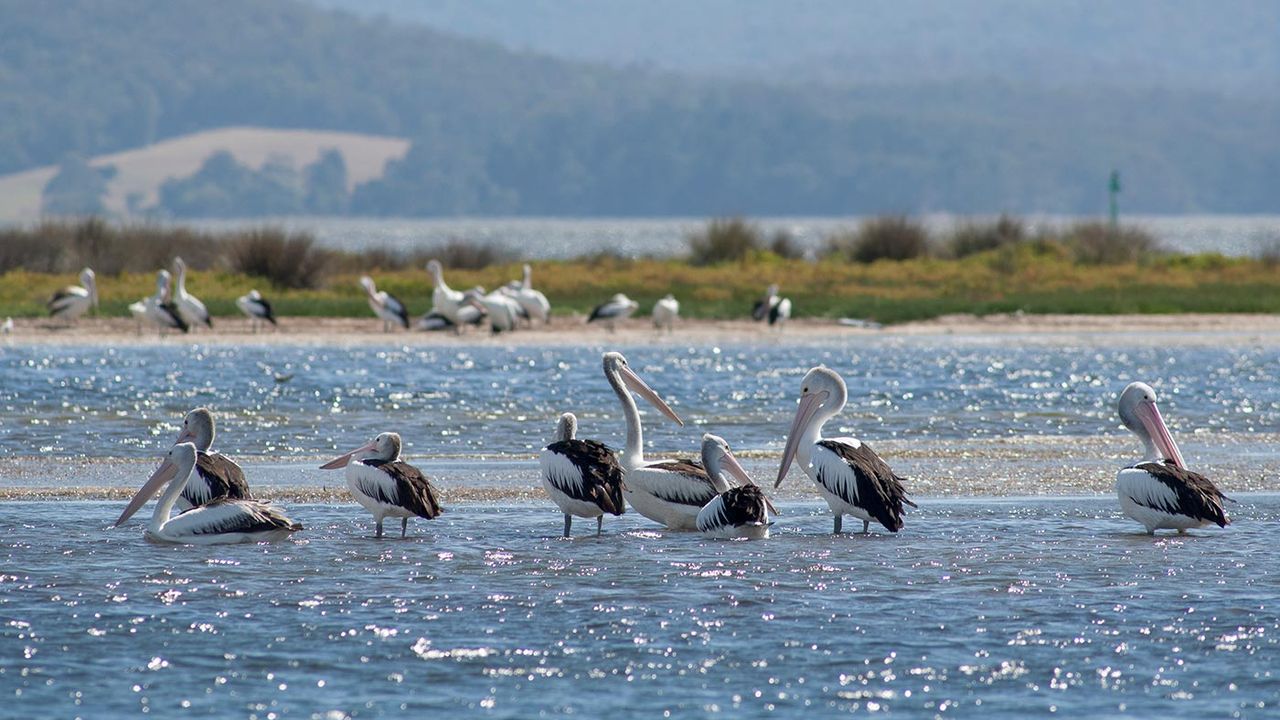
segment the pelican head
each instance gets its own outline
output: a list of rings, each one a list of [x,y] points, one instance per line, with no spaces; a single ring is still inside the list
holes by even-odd
[[[755,484],[733,454],[727,442],[722,437],[708,433],[703,435],[701,450],[702,463],[718,492],[724,492],[731,488],[732,484],[724,480],[723,473],[727,473],[743,486]]]
[[[799,449],[801,438],[811,430],[819,433],[823,424],[843,408],[848,398],[847,386],[839,374],[828,368],[820,366],[811,369],[802,380],[802,391],[797,411],[787,437],[782,463],[774,487],[780,486]]]
[[[577,425],[577,418],[572,412],[566,412],[561,415],[557,423],[553,442],[565,441],[574,439],[576,435]]]
[[[166,484],[179,479],[185,483],[196,463],[197,451],[193,443],[178,443],[169,450],[161,464],[153,473],[131,500],[113,526],[118,526],[124,523],[144,505]]]
[[[1123,424],[1143,442],[1147,460],[1169,459],[1181,468],[1187,467],[1157,407],[1155,391],[1147,384],[1140,382],[1134,382],[1127,386],[1120,395],[1118,403],[1118,413]]]
[[[377,293],[376,286],[372,278],[368,275],[360,276],[359,283],[366,293],[366,294],[372,297]]]
[[[443,270],[442,265],[438,259],[432,259],[427,262],[426,269],[432,276],[435,285],[439,286],[443,285]]]
[[[670,419],[680,425],[684,425],[683,420],[638,375],[631,370],[626,359],[620,352],[606,352],[603,356],[603,366],[606,377],[618,392],[631,391],[643,398]]]
[[[633,311],[639,308],[639,303],[631,299],[623,293],[617,293],[612,297],[612,302],[622,305],[629,308]]]
[[[168,270],[162,269],[157,273],[157,297],[162,302],[169,302],[171,294],[172,277]]]
[[[215,435],[215,423],[211,412],[206,407],[199,407],[190,411],[184,418],[181,431],[175,443],[192,442],[199,451],[207,452],[212,445]]]
[[[172,264],[174,275],[181,277],[185,274],[186,264],[180,256],[175,256]]]
[[[767,297],[772,297],[777,296],[780,290],[780,286],[775,283],[769,285],[765,293]]]
[[[351,462],[372,459],[387,462],[395,461],[399,458],[402,445],[401,437],[396,432],[382,432],[371,441],[321,466],[321,469],[336,469],[343,468]]]
[[[99,303],[98,298],[98,293],[96,285],[96,273],[90,268],[86,267],[81,272],[79,277],[83,287],[88,291],[93,305],[96,309]]]

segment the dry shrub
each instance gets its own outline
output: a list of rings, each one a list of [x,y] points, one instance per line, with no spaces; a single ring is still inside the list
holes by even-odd
[[[768,248],[771,253],[783,259],[799,259],[804,257],[805,251],[790,233],[781,229],[776,231],[773,235]]]
[[[968,222],[961,225],[953,231],[946,243],[946,252],[950,257],[959,258],[1022,243],[1026,237],[1026,229],[1022,220],[1002,214],[997,220],[990,222]]]
[[[1260,239],[1257,243],[1255,254],[1256,259],[1268,268],[1273,268],[1280,267],[1280,235]]]
[[[174,256],[182,256],[192,268],[201,269],[217,264],[222,251],[215,237],[187,229],[142,225],[117,226],[95,217],[77,220],[47,220],[27,228],[10,228],[0,231],[0,272],[17,269],[39,272],[61,273],[74,272],[86,266],[105,276],[125,272],[148,272],[170,264]]]
[[[446,269],[481,269],[494,265],[511,263],[520,259],[517,253],[490,242],[471,241],[460,238],[452,238],[442,245],[423,250],[415,251],[408,261],[419,267],[432,258],[439,260]]]
[[[702,266],[725,262],[738,261],[745,258],[751,253],[760,249],[762,244],[761,235],[757,227],[739,218],[713,220],[704,231],[689,236],[687,240],[690,250],[690,262],[694,265]]]
[[[226,251],[230,267],[235,272],[263,278],[279,287],[311,289],[320,285],[333,255],[331,251],[315,247],[313,237],[303,233],[288,233],[281,229],[263,228],[241,232],[225,241]]]
[[[1087,265],[1111,265],[1137,262],[1147,259],[1160,252],[1159,243],[1154,236],[1143,230],[1132,227],[1114,227],[1102,222],[1081,222],[1070,227],[1060,235],[1061,243],[1070,250],[1075,261]]]
[[[922,223],[900,215],[873,218],[864,221],[855,232],[838,233],[828,238],[827,247],[828,254],[838,255],[855,262],[870,263],[879,260],[901,261],[929,256],[930,240],[928,232]]]

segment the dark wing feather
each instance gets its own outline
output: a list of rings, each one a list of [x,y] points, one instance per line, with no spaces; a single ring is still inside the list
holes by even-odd
[[[1209,479],[1199,474],[1177,466],[1171,461],[1167,460],[1163,462],[1150,462],[1140,463],[1134,467],[1145,471],[1177,494],[1177,507],[1152,506],[1155,509],[1174,514],[1186,515],[1197,519],[1212,521],[1222,528],[1230,523],[1223,508],[1223,501],[1228,499]]]
[[[262,309],[263,318],[265,319],[274,325],[278,325],[277,321],[274,315],[273,309],[269,302],[263,297],[259,297],[257,302]]]
[[[408,329],[410,323],[406,306],[397,298],[389,293],[385,293],[389,303],[394,305],[390,308],[396,315],[398,320],[404,329]]]
[[[234,461],[219,453],[198,452],[197,456],[196,471],[210,489],[210,496],[206,498],[189,497],[186,489],[183,494],[192,505],[202,505],[219,498],[240,499],[252,499],[243,471]]]
[[[202,528],[200,534],[220,534],[234,532],[248,533],[263,532],[286,529],[295,531],[304,529],[302,525],[291,520],[281,511],[266,502],[237,500],[228,498],[219,498],[205,505],[203,509],[212,509],[228,504],[238,504],[243,512],[230,514],[225,522]],[[195,512],[200,509],[193,509],[186,512]]]
[[[589,323],[604,317],[603,311],[610,303],[606,302],[599,305],[594,308],[587,321]]]
[[[62,301],[74,296],[79,296],[72,291],[78,289],[71,286],[65,286],[54,293],[46,305],[47,309],[52,313],[61,309],[55,307]]]
[[[857,484],[858,496],[856,503],[890,531],[897,532],[903,527],[903,505],[918,507],[907,496],[900,477],[864,442],[855,447],[835,440],[820,440],[818,444],[836,453],[854,472]],[[824,486],[833,487],[829,483],[823,482]],[[850,503],[854,498],[846,498]]]
[[[180,330],[184,333],[188,333],[190,329],[189,325],[182,318],[175,303],[171,302],[159,303],[161,309],[169,319],[170,326]]]
[[[680,474],[695,480],[695,494],[691,496],[681,494],[661,497],[666,501],[690,505],[703,506],[717,495],[715,486],[700,461],[685,458],[647,464],[645,467],[669,471]],[[685,489],[690,488],[686,484]]]
[[[732,488],[721,495],[725,515],[729,524],[735,527],[751,523],[767,523],[767,513],[764,492],[757,485],[747,485],[742,487]]]
[[[758,321],[763,319],[769,310],[766,299],[760,299],[753,304],[752,315],[753,319]]]
[[[380,464],[376,466],[395,481],[398,500],[395,504],[423,518],[432,519],[443,512],[433,487],[426,476],[417,468],[402,461],[394,461]]]
[[[580,470],[583,479],[581,496],[573,499],[594,503],[604,511],[618,516],[625,513],[625,503],[622,492],[624,472],[613,450],[602,443],[592,440],[569,439],[552,443],[546,447],[548,451],[562,455]],[[567,484],[563,491],[572,496],[572,487]]]
[[[769,309],[768,314],[768,324],[772,325],[776,324],[779,318],[779,312],[782,304],[780,299],[779,299],[773,303]]]

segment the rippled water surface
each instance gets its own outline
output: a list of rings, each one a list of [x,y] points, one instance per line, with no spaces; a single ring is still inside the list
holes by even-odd
[[[1253,495],[1233,507],[1235,525],[1152,539],[1118,516],[1112,499],[937,501],[923,503],[900,535],[830,536],[829,518],[816,503],[783,503],[773,539],[754,543],[705,540],[695,535],[658,532],[635,514],[608,520],[604,537],[557,538],[561,519],[552,509],[476,504],[455,508],[434,522],[414,521],[409,539],[372,540],[367,515],[354,504],[292,506],[288,510],[308,527],[295,540],[270,545],[199,548],[150,545],[137,524],[106,531],[120,508],[103,502],[0,504],[0,693],[13,717],[189,717],[377,717],[436,711],[519,718],[570,713],[588,717],[761,716],[832,715],[853,710],[907,716],[1019,718],[1057,710],[1069,717],[1274,717],[1280,698],[1280,586],[1274,540],[1280,497]]]

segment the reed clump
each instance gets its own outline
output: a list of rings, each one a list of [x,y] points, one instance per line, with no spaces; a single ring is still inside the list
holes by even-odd
[[[0,230],[0,273],[19,269],[34,272],[63,273],[74,272],[85,266],[91,267],[101,274],[148,271],[168,266],[174,256],[181,256],[193,269],[206,269],[217,264],[221,256],[218,236],[185,228],[169,228],[151,225],[113,225],[99,218],[92,217],[78,220],[47,220],[30,227],[13,227]]]
[[[1082,222],[1073,225],[1058,233],[1053,239],[1070,250],[1076,262],[1087,265],[1112,265],[1144,261],[1161,254],[1161,248],[1157,239],[1149,233],[1138,228],[1123,226],[1115,227],[1103,222]]]
[[[857,229],[851,232],[840,232],[828,237],[826,244],[828,256],[840,257],[857,263],[871,263],[882,260],[901,261],[927,257],[931,251],[931,240],[927,229],[923,224],[904,215],[871,218],[863,221]]]
[[[314,238],[304,233],[290,233],[276,228],[262,228],[240,232],[224,242],[224,249],[230,269],[241,274],[265,279],[278,288],[311,289],[320,287],[335,256],[335,252],[315,246]]]
[[[763,240],[759,228],[740,217],[712,220],[705,229],[689,236],[687,240],[690,252],[688,261],[695,266],[706,266],[726,262],[742,261],[752,254],[762,250]]]
[[[1002,214],[997,220],[985,222],[968,222],[958,225],[950,234],[944,245],[945,256],[956,259],[1020,244],[1027,240],[1026,226],[1022,220]]]

